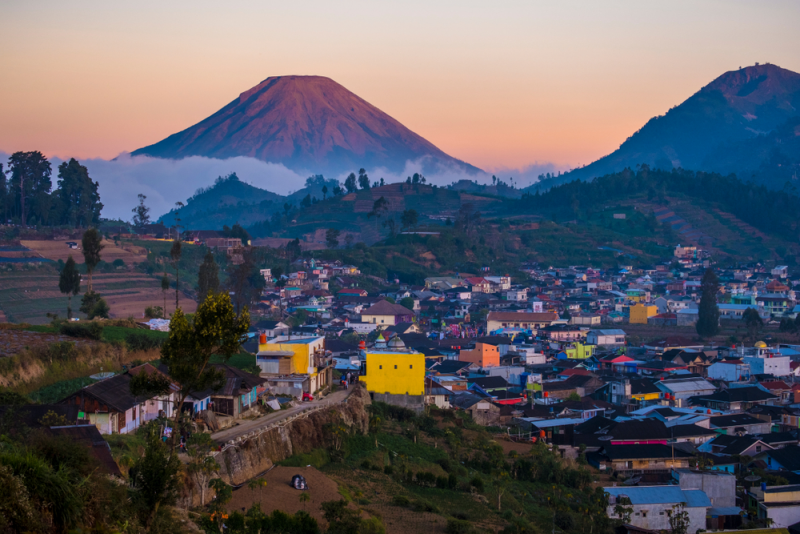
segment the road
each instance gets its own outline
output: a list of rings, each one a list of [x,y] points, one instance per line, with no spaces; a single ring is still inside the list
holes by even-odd
[[[279,422],[310,408],[314,408],[322,405],[340,403],[345,401],[353,389],[340,390],[326,396],[324,399],[305,402],[296,401],[296,405],[284,410],[274,412],[253,420],[243,420],[237,425],[227,429],[218,432],[211,435],[212,439],[218,443],[224,444],[241,436]]]

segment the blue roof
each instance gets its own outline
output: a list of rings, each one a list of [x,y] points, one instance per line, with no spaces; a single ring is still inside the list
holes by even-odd
[[[685,503],[687,507],[710,507],[711,503],[706,493],[701,490],[683,490],[678,486],[642,486],[638,487],[608,487],[604,488],[605,492],[613,496],[625,495],[630,498],[632,505],[657,504]]]

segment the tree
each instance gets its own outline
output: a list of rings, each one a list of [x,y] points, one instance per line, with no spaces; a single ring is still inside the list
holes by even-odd
[[[88,319],[93,319],[97,317],[108,318],[110,309],[106,301],[97,292],[92,291],[84,294],[81,302],[80,311],[86,314]]]
[[[259,501],[263,501],[263,488],[268,485],[267,480],[263,478],[255,478],[248,481],[248,486],[251,490],[256,491],[254,490],[259,489]]]
[[[345,237],[345,246],[349,249],[352,245],[354,239],[352,234],[348,233]]]
[[[326,200],[328,191],[328,189],[327,185],[323,185],[322,189],[323,199],[324,200]]]
[[[179,385],[178,395],[180,400],[174,406],[182,406],[187,396],[192,392],[221,388],[225,374],[210,365],[211,358],[216,357],[224,363],[233,355],[238,353],[241,345],[245,340],[250,324],[249,310],[245,308],[239,316],[235,312],[229,295],[225,293],[210,294],[199,306],[191,324],[180,308],[176,308],[170,322],[169,337],[161,347],[161,362],[167,367],[169,377]],[[164,380],[162,375],[151,376],[146,373],[140,373],[131,380],[131,391],[134,396],[142,394],[163,395],[170,391],[170,380]],[[175,410],[174,428],[177,429],[181,410]],[[177,432],[172,433],[173,450]]]
[[[215,261],[213,253],[209,250],[206,254],[203,263],[199,266],[198,281],[198,291],[199,301],[202,302],[209,293],[214,293],[218,291],[220,283],[219,278],[219,268]]]
[[[364,168],[360,168],[359,171],[358,182],[361,189],[364,190],[370,189],[370,183],[369,178]]]
[[[162,292],[164,299],[164,317],[167,318],[167,312],[166,295],[170,285],[168,277],[166,271],[165,271],[163,276],[161,280],[161,286]]]
[[[312,205],[312,201],[310,193],[305,196],[301,202],[301,204],[304,208],[308,208]]]
[[[331,249],[338,247],[339,243],[339,237],[341,233],[339,229],[329,228],[326,232],[326,242],[327,246]]]
[[[418,212],[413,209],[407,209],[402,212],[401,218],[401,224],[403,229],[414,228],[418,223]]]
[[[202,433],[193,433],[187,442],[186,451],[190,461],[186,465],[187,471],[201,491],[201,503],[205,503],[205,489],[212,476],[219,471],[220,466],[216,461],[214,457],[208,454],[217,446],[211,438],[210,434]]]
[[[481,223],[481,215],[479,211],[477,211],[471,203],[465,203],[459,210],[455,224],[460,229],[469,237],[473,234],[473,233]]]
[[[355,173],[350,173],[344,182],[344,186],[347,192],[350,193],[357,191],[357,181]]]
[[[132,485],[139,490],[134,493],[135,498],[142,501],[142,509],[147,515],[146,523],[149,525],[158,512],[160,505],[171,505],[176,501],[182,482],[178,476],[181,469],[181,463],[177,456],[171,454],[166,444],[160,440],[158,427],[153,427],[147,434],[144,454],[135,462],[133,467],[130,471]],[[141,376],[148,373],[140,373]]]
[[[710,337],[715,335],[719,329],[719,309],[717,303],[718,283],[718,279],[712,268],[707,268],[704,274],[701,283],[701,298],[698,313],[698,320],[696,324],[696,331],[702,337]]]
[[[300,257],[302,250],[300,243],[299,238],[296,238],[285,245],[287,256],[291,262]]]
[[[382,196],[373,202],[373,209],[368,214],[368,218],[376,217],[376,230],[377,228],[377,222],[383,214],[384,215],[389,209],[389,204],[387,200]]]
[[[179,306],[179,267],[182,251],[182,247],[180,238],[178,234],[173,242],[170,252],[170,257],[174,268],[176,272],[176,310]]]
[[[58,189],[52,194],[60,201],[63,211],[60,220],[61,224],[68,224],[72,226],[87,227],[98,223],[103,205],[100,201],[100,197],[98,192],[99,184],[90,179],[87,168],[73,158],[66,162],[61,163],[58,168],[59,174]]]
[[[146,196],[142,193],[138,194],[139,204],[131,210],[134,213],[133,224],[137,231],[142,232],[145,226],[150,223],[150,218],[149,214],[150,208],[145,205]]]
[[[225,516],[226,506],[232,498],[232,488],[220,478],[215,478],[210,481],[209,482],[208,486],[215,491],[215,497],[209,507],[212,512],[212,517],[214,517],[220,532],[225,531],[222,527],[223,514]]]
[[[669,523],[672,534],[687,534],[690,523],[688,512],[685,509],[685,503],[680,503],[673,506],[671,511],[667,511],[669,518]]]
[[[83,255],[88,274],[88,293],[93,293],[92,282],[92,276],[94,270],[101,260],[101,251],[106,247],[102,243],[102,237],[99,231],[95,228],[90,228],[83,234],[82,241]]]
[[[742,317],[748,332],[748,337],[754,342],[756,337],[763,327],[763,322],[758,312],[755,308],[750,307],[745,310]]]
[[[76,264],[71,254],[68,258],[60,274],[59,281],[59,289],[62,294],[66,294],[68,298],[67,318],[70,319],[72,315],[71,298],[80,292],[80,286],[81,276],[76,267]]]
[[[9,158],[8,162],[11,175],[10,184],[10,190],[14,191],[16,199],[20,207],[20,221],[23,226],[27,224],[28,215],[26,201],[30,200],[33,205],[33,210],[40,217],[47,214],[43,213],[45,207],[49,208],[48,195],[52,186],[51,178],[52,168],[50,163],[41,152],[36,151],[30,152],[16,152]]]
[[[580,395],[576,392],[572,392],[567,398],[568,401],[581,401],[581,399]]]
[[[415,302],[413,298],[411,297],[403,297],[399,302],[399,304],[403,306],[412,311],[414,310],[414,306]]]
[[[247,306],[259,296],[265,285],[265,281],[258,268],[261,260],[257,256],[258,252],[254,249],[246,249],[242,256],[243,262],[238,265],[232,265],[232,269],[229,274],[228,287],[232,293],[236,308],[238,313],[243,306]]]

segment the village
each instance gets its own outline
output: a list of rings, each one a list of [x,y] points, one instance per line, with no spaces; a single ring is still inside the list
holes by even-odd
[[[610,499],[608,517],[622,520],[629,533],[671,529],[673,514],[682,514],[690,531],[735,529],[745,524],[785,528],[800,522],[800,340],[793,344],[799,308],[787,266],[717,269],[701,249],[678,246],[671,262],[644,268],[624,267],[611,271],[580,267],[549,269],[525,264],[526,281],[487,272],[480,276],[431,276],[419,287],[365,277],[356,267],[311,259],[295,260],[293,271],[273,278],[270,268],[260,270],[267,284],[254,307],[249,337],[243,348],[255,357],[258,374],[218,363],[226,378],[224,388],[191,393],[180,409],[194,416],[219,444],[230,443],[292,413],[287,406],[311,407],[326,401],[342,402],[353,387],[365,387],[372,400],[422,413],[432,410],[461,410],[476,423],[515,443],[544,443],[565,458],[583,460],[599,472]],[[101,434],[130,433],[149,420],[174,415],[178,393],[145,398],[132,396],[129,383],[140,372],[168,376],[168,368],[147,363],[87,386],[59,403],[75,412],[72,417],[95,426]],[[703,275],[710,269],[718,275],[717,309],[721,331],[734,334],[704,340],[696,334]],[[165,321],[153,321],[153,327],[169,329]]]

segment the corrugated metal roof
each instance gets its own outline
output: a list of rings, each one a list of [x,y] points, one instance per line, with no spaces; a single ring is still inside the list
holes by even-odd
[[[706,380],[697,378],[699,379],[664,380],[657,384],[659,386],[667,389],[673,392],[682,392],[704,390],[716,391],[716,388]]]
[[[628,497],[633,505],[660,504],[685,503],[687,507],[710,507],[711,503],[706,493],[701,490],[683,490],[677,486],[640,486],[638,487],[605,487],[604,491],[609,494],[616,497],[623,495]]]

